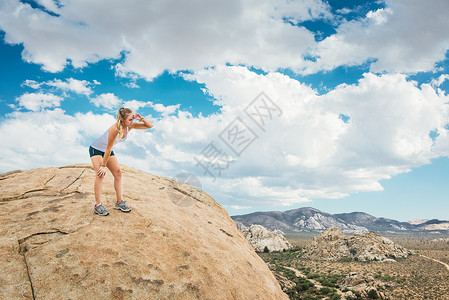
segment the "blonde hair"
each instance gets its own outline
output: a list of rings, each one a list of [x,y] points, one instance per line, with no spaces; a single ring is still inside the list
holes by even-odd
[[[128,108],[121,107],[118,111],[116,120],[117,120],[118,135],[117,138],[119,139],[123,138],[124,133],[123,132],[123,123],[122,121],[126,118],[128,114],[132,113],[133,111]]]

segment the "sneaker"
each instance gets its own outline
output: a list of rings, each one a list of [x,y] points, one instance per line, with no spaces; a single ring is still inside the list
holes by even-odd
[[[109,213],[103,206],[101,202],[99,205],[94,207],[94,212],[95,214],[99,214],[101,216],[107,216]]]
[[[122,200],[124,201],[119,202],[121,203],[116,202],[114,208],[117,209],[118,209],[124,212],[129,212],[132,210],[127,206],[126,201]]]

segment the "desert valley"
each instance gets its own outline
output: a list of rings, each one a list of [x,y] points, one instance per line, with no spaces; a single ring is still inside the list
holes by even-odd
[[[449,234],[447,230],[447,221],[437,220],[424,220],[420,222],[402,222],[381,218],[377,218],[361,212],[336,215],[328,214],[312,208],[302,208],[283,212],[263,212],[231,217],[237,222],[240,229],[272,271],[285,292],[292,299],[449,299]],[[260,225],[249,225],[256,222],[266,225],[271,231]],[[285,234],[275,227],[286,230]]]

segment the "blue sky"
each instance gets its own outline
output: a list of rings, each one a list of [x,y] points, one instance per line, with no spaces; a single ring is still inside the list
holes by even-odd
[[[196,1],[187,5],[182,1],[101,1],[5,0],[0,3],[0,125],[0,172],[89,162],[87,147],[114,122],[116,111],[121,106],[127,106],[152,120],[155,127],[148,131],[133,132],[127,142],[115,148],[120,163],[159,175],[171,177],[187,171],[198,177],[203,189],[215,198],[231,215],[270,210],[284,210],[308,206],[332,213],[362,211],[378,216],[402,220],[439,218],[449,220],[449,110],[447,93],[449,88],[449,23],[447,19],[449,4],[444,0],[428,2],[420,0],[366,1],[265,0],[261,1]]]

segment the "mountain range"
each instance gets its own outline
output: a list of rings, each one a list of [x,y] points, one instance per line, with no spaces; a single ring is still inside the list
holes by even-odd
[[[347,233],[365,233],[369,231],[385,232],[388,231],[394,232],[421,231],[449,231],[449,221],[439,220],[435,219],[429,220],[421,220],[418,222],[401,222],[396,220],[384,218],[378,218],[363,212],[358,212],[335,214],[326,213],[314,208],[308,207],[305,207],[296,209],[284,211],[255,212],[243,215],[230,216],[235,222],[239,222],[246,226],[253,224],[261,225],[270,230],[280,230],[286,233],[307,231],[312,232],[325,230],[331,227],[336,227]]]

